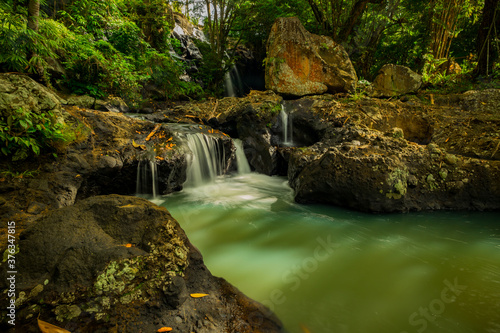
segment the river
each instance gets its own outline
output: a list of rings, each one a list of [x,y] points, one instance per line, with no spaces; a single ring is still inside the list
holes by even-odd
[[[266,305],[278,315],[288,332],[360,332],[366,333],[395,332],[500,332],[500,214],[491,212],[434,212],[382,215],[371,215],[338,208],[318,205],[301,205],[294,203],[292,191],[284,178],[248,173],[248,174],[218,177],[215,182],[191,188],[154,200],[168,209],[179,222],[192,242],[203,254],[206,265],[214,275],[223,277],[250,297]]]

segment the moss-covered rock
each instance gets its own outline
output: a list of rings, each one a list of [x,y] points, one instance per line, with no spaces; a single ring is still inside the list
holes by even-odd
[[[112,195],[94,197],[78,202],[72,206],[51,211],[21,235],[19,242],[20,251],[16,257],[18,274],[16,284],[18,294],[17,303],[16,331],[30,332],[36,330],[36,317],[74,332],[106,332],[115,330],[123,332],[155,331],[164,326],[169,326],[180,332],[189,332],[195,329],[200,332],[229,331],[252,332],[278,332],[282,329],[279,320],[261,305],[247,298],[224,280],[213,277],[204,265],[200,254],[189,242],[183,231],[167,210],[140,198]],[[8,331],[9,326],[5,314],[9,298],[3,297],[1,301],[2,312],[1,331]],[[6,263],[2,263],[0,288],[6,291]],[[210,295],[202,299],[192,299],[187,294],[201,292]],[[251,316],[261,318],[258,322],[250,320]],[[204,322],[207,317],[213,318],[208,322]]]
[[[328,92],[354,92],[357,81],[357,76],[347,53],[341,45],[334,42],[331,38],[310,33],[306,30],[298,18],[294,17],[283,17],[277,19],[271,30],[267,44],[267,52],[265,76],[266,82],[266,89],[272,90],[280,94],[298,96],[317,94]]]

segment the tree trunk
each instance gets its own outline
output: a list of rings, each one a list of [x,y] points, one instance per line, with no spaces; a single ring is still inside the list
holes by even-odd
[[[316,20],[322,27],[324,31],[324,32],[329,34],[332,32],[332,28],[330,24],[325,18],[322,11],[317,5],[314,0],[308,0],[308,2],[312,10]]]
[[[497,7],[499,0],[485,0],[483,11],[482,20],[479,28],[476,47],[478,56],[478,63],[474,72],[475,76],[484,75],[488,75],[491,71],[495,54],[493,42],[495,35],[495,24],[498,23],[500,15],[499,15]]]
[[[359,21],[363,14],[366,8],[368,3],[379,4],[385,0],[358,0],[352,8],[346,21],[343,25],[341,30],[338,35],[337,40],[338,42],[342,42],[347,41],[347,39],[351,34],[353,30],[359,22]]]
[[[28,7],[28,22],[27,24],[28,28],[38,33],[39,25],[40,2],[40,0],[29,0]]]

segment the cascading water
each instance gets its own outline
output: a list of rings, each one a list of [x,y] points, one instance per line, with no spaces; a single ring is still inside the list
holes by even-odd
[[[287,114],[286,109],[284,104],[282,104],[280,113],[282,132],[282,144],[286,146],[292,146],[293,144],[293,122],[292,113],[288,113]]]
[[[154,159],[147,159],[139,161],[137,170],[136,189],[136,193],[138,196],[145,195],[152,195],[155,199],[158,195],[158,184],[157,165]]]
[[[194,133],[186,135],[187,145],[190,151],[188,162],[187,175],[185,186],[190,187],[196,187],[208,182],[213,181],[218,175],[222,175],[227,168],[226,163],[226,153],[222,142],[210,136],[200,133]]]
[[[235,91],[234,84],[230,74],[230,72],[226,72],[225,75],[225,93],[226,97],[234,97],[236,96]]]
[[[234,139],[233,142],[236,148],[236,153],[235,151],[238,169],[238,173],[241,175],[242,174],[246,174],[251,172],[250,166],[247,159],[245,155],[242,141],[238,139]]]
[[[241,96],[243,91],[243,86],[241,78],[238,70],[236,66],[237,65],[232,65],[231,69],[225,74],[225,93],[226,97],[234,97]]]

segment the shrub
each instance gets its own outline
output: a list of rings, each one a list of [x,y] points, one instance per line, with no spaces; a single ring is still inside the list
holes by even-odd
[[[54,121],[52,113],[44,113],[38,114],[20,108],[5,119],[5,117],[0,117],[0,141],[2,154],[6,156],[12,156],[13,161],[26,159],[31,154],[39,155],[44,148],[51,148],[55,144],[62,141],[67,141],[62,130],[63,125]]]
[[[135,23],[125,21],[113,29],[112,30],[109,37],[109,41],[119,52],[136,57],[140,55],[144,48],[141,42],[142,33]]]

